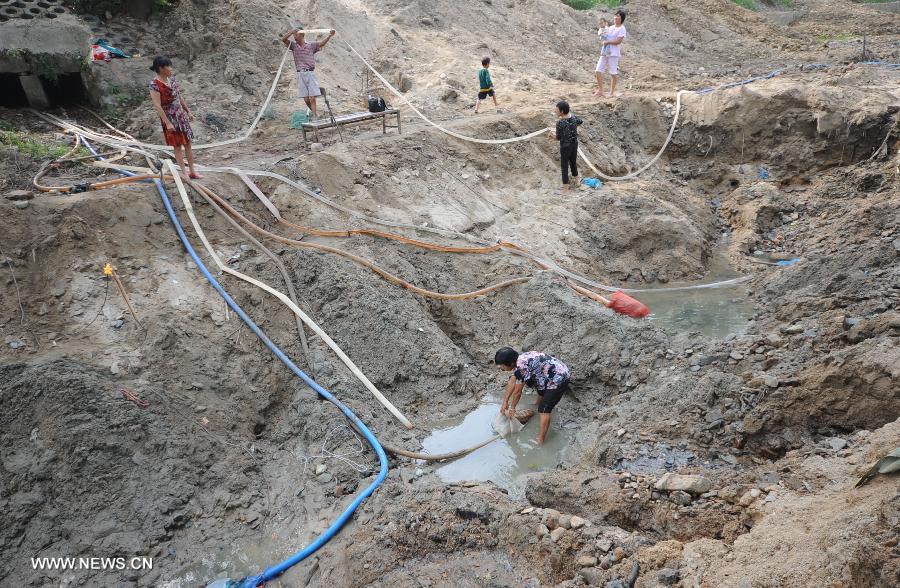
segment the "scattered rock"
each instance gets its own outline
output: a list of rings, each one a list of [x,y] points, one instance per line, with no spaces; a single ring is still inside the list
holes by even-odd
[[[686,506],[690,505],[692,500],[691,495],[684,491],[676,490],[678,491],[671,492],[669,498],[670,501],[681,506]]]
[[[549,534],[550,532],[546,525],[542,524],[539,524],[536,530],[536,536],[540,539]]]
[[[598,561],[596,557],[586,555],[584,556],[577,557],[576,564],[579,567],[595,567]]]
[[[624,549],[620,547],[616,547],[612,554],[612,558],[614,562],[622,561],[626,556]]]
[[[664,586],[672,586],[678,583],[680,578],[680,574],[678,570],[670,568],[664,568],[657,571],[657,581]]]
[[[588,522],[587,520],[582,518],[578,516],[573,515],[570,520],[571,528],[574,529],[578,529],[585,526]]]
[[[654,486],[657,490],[676,491],[682,491],[697,495],[710,491],[711,487],[711,483],[707,478],[697,475],[686,475],[671,473],[666,473],[658,480]]]
[[[550,537],[553,542],[558,542],[566,532],[565,528],[560,527],[556,527],[553,531],[550,532]]]
[[[315,469],[315,475],[319,475],[325,472],[327,468],[325,464],[318,464]]]
[[[524,509],[523,509],[520,514],[528,514],[532,513],[535,509],[534,507],[528,507]]]
[[[737,361],[743,359],[743,354],[737,351],[732,351],[729,355],[730,358]]]
[[[832,437],[827,440],[828,444],[834,451],[838,451],[847,447],[848,443],[847,441],[841,438],[836,437]]]
[[[559,526],[559,521],[560,513],[553,509],[545,509],[542,518],[542,523],[548,527],[548,529],[553,530]]]
[[[598,539],[595,543],[595,547],[600,551],[604,553],[608,552],[612,547],[612,541],[605,537]]]
[[[571,529],[571,515],[564,515],[559,516],[558,522],[560,527],[566,529]]]
[[[751,504],[760,496],[761,492],[759,489],[754,488],[743,494],[739,501],[740,505],[745,507]]]
[[[605,577],[602,571],[596,568],[586,568],[579,571],[579,575],[588,586],[603,586]]]
[[[310,151],[314,152],[318,152],[323,150],[325,146],[321,143],[315,142],[309,144],[309,147]]]
[[[786,327],[782,328],[782,332],[789,335],[793,335],[797,334],[802,333],[804,329],[802,325],[791,325]]]
[[[4,194],[4,198],[13,201],[23,201],[32,199],[34,196],[33,192],[26,190],[13,190]]]
[[[333,475],[329,472],[325,472],[317,476],[317,481],[324,484],[326,483],[330,483],[333,479]]]
[[[22,200],[24,201],[16,201],[14,206],[18,209],[25,209],[29,207],[30,201],[26,200]]]
[[[765,385],[770,388],[777,388],[779,385],[779,380],[776,376],[772,375],[766,375],[764,379]]]

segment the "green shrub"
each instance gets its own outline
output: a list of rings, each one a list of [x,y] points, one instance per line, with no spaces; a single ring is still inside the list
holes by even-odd
[[[67,146],[56,143],[48,145],[41,142],[28,134],[24,132],[18,132],[11,130],[2,130],[0,133],[0,144],[14,147],[19,152],[36,159],[40,159],[48,157],[57,158],[66,153],[69,149]]]
[[[732,0],[732,2],[746,9],[753,10],[757,10],[757,6],[755,0]]]
[[[622,4],[622,0],[561,0],[567,5],[577,10],[587,10],[599,6],[610,8],[618,7]]]

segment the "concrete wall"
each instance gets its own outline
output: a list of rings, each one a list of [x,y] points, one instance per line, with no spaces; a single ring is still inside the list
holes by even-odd
[[[24,50],[33,54],[89,56],[91,33],[87,26],[74,15],[67,13],[53,19],[15,19],[0,23],[0,54],[18,50]]]

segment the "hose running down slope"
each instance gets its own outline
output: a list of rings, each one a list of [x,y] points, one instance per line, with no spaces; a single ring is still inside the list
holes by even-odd
[[[359,494],[341,514],[319,537],[306,547],[280,563],[268,568],[259,574],[246,578],[239,583],[240,588],[254,588],[278,577],[291,567],[304,560],[333,538],[352,516],[361,503],[373,493],[386,479],[388,472],[388,463],[386,454],[376,438],[360,419],[345,405],[311,378],[290,360],[287,356],[252,320],[211,274],[193,248],[179,221],[163,184],[158,178],[154,182],[172,223],[183,245],[197,267],[209,283],[222,297],[228,305],[272,352],[298,377],[317,393],[336,406],[349,421],[358,429],[375,452],[379,461],[379,472],[374,481]],[[128,171],[122,170],[123,175],[131,175]],[[96,154],[90,146],[86,144],[90,150]]]
[[[383,406],[396,418],[408,428],[413,426],[410,422],[368,379],[362,372],[325,332],[288,297],[264,283],[231,268],[224,264],[207,239],[195,216],[192,205],[188,197],[180,176],[171,161],[166,160],[165,165],[173,175],[177,189],[196,233],[220,270],[261,288],[278,299],[287,306],[326,343]]]

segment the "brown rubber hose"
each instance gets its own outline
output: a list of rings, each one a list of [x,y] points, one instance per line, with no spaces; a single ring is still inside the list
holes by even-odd
[[[427,461],[440,461],[458,458],[464,456],[501,438],[498,434],[473,446],[458,451],[441,454],[427,454],[414,452],[381,443],[384,450],[389,453],[400,456]]]
[[[157,177],[152,174],[137,175],[99,182],[84,184],[86,191],[91,191],[103,189],[120,185],[138,182],[149,179],[154,179]],[[45,163],[45,167],[41,169],[33,182],[34,187],[39,190],[45,192],[66,193],[70,193],[75,186],[71,185],[67,186],[44,186],[36,182],[46,173],[46,168],[50,165]]]
[[[484,254],[498,251],[502,248],[500,243],[482,247],[459,247],[438,245],[387,232],[369,229],[329,230],[302,226],[283,219],[279,219],[281,223],[303,233],[323,237],[337,237],[344,238],[356,235],[364,235],[383,238],[400,242],[429,250],[452,253]]]
[[[280,236],[265,230],[250,221],[238,212],[212,190],[205,186],[200,188],[231,215],[255,232],[277,241],[296,247],[313,249],[345,257],[369,269],[386,280],[405,289],[428,298],[447,300],[459,300],[475,298],[509,286],[524,283],[530,280],[530,277],[524,277],[511,279],[474,291],[455,294],[450,294],[435,292],[415,286],[388,272],[367,259],[339,249],[324,245],[304,242]]]

